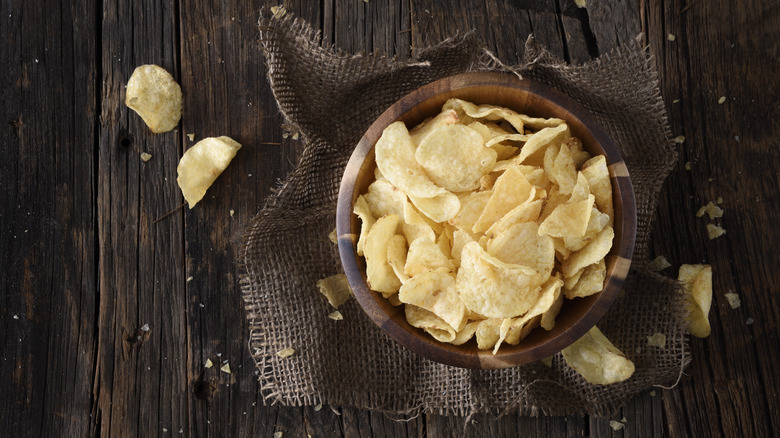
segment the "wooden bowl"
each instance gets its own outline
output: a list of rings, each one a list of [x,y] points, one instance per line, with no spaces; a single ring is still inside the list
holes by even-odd
[[[410,93],[387,109],[368,129],[356,147],[346,167],[340,187],[337,210],[338,245],[343,266],[349,282],[360,305],[378,326],[406,348],[430,360],[459,367],[482,369],[506,368],[533,362],[554,354],[577,340],[599,321],[615,299],[629,270],[634,245],[636,226],[636,208],[631,181],[626,166],[612,141],[591,115],[570,98],[541,83],[502,73],[477,72],[447,77],[424,86]],[[494,104],[533,116],[561,118],[567,122],[573,135],[581,139],[585,148],[593,155],[604,154],[606,158],[613,188],[615,236],[612,249],[606,258],[607,275],[603,292],[587,297],[564,301],[553,330],[536,329],[517,346],[502,345],[495,356],[491,350],[479,350],[474,339],[460,346],[438,342],[426,333],[408,324],[402,306],[394,307],[380,294],[370,290],[366,281],[364,260],[356,255],[356,244],[361,222],[352,212],[354,203],[374,179],[375,160],[374,145],[389,124],[400,119],[410,128],[438,113],[446,100],[454,97],[480,104]]]

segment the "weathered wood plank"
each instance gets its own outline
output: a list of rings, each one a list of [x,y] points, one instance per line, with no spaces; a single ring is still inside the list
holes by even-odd
[[[0,434],[8,436],[86,436],[93,432],[88,418],[91,396],[91,384],[95,363],[94,326],[96,275],[95,168],[96,148],[97,66],[95,62],[95,2],[87,1],[77,7],[62,2],[1,2],[0,7],[0,94],[3,103],[0,107],[0,236],[0,351],[0,388],[4,389],[0,402]]]
[[[769,267],[780,265],[780,256],[775,249],[780,243],[773,219],[780,214],[777,199],[779,156],[776,150],[778,127],[770,121],[778,119],[778,64],[765,61],[777,56],[777,11],[767,2],[753,2],[744,8],[727,2],[649,2],[644,5],[651,53],[655,54],[674,135],[683,134],[686,142],[679,146],[680,163],[667,182],[654,235],[656,254],[665,254],[674,266],[669,274],[674,276],[676,266],[685,263],[710,263],[713,267],[713,304],[710,316],[712,335],[705,339],[691,338],[692,362],[677,389],[663,392],[670,436],[773,436],[780,426],[780,401],[777,368],[780,352],[777,327],[780,320],[780,305]],[[722,196],[725,217],[714,221],[693,216],[699,207]],[[725,227],[728,234],[710,242],[704,226],[712,221]],[[724,295],[730,291],[740,294],[742,306],[732,310]],[[720,96],[727,98],[719,105]],[[689,161],[691,170],[684,169]]]

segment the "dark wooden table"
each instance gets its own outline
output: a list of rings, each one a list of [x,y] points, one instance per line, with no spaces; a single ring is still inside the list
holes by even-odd
[[[247,347],[247,329],[233,256],[241,231],[280,178],[293,168],[302,143],[283,136],[282,120],[269,90],[263,58],[258,49],[258,2],[187,0],[46,1],[2,0],[0,4],[0,158],[0,390],[0,436],[271,436],[279,430],[286,437],[461,436],[465,419],[426,414],[407,422],[394,422],[383,415],[349,407],[264,407]],[[779,292],[780,145],[779,74],[780,7],[772,0],[589,1],[586,9],[577,8],[571,0],[537,1],[328,0],[319,2],[285,1],[287,9],[322,30],[323,42],[351,52],[373,52],[409,58],[417,48],[472,28],[505,63],[516,62],[529,32],[559,56],[577,64],[600,56],[642,32],[660,72],[660,84],[674,135],[684,135],[679,162],[664,186],[654,233],[654,250],[676,265],[664,272],[675,276],[678,264],[704,262],[713,265],[715,290],[710,318],[714,330],[708,339],[691,339],[692,362],[676,389],[643,392],[612,417],[474,418],[466,436],[777,436],[780,426],[780,303]],[[123,103],[125,84],[135,66],[152,62],[167,68],[182,85],[185,103],[179,130],[154,136]],[[245,146],[195,209],[176,209],[183,201],[175,179],[179,156],[193,144],[187,137],[230,135]],[[710,242],[703,219],[693,216],[698,206],[722,196],[726,235]],[[733,310],[723,295],[730,291],[740,294],[742,306]],[[608,421],[625,417],[625,430],[613,432]],[[147,163],[138,158],[141,151],[153,154]],[[227,360],[233,373],[218,371]],[[204,369],[207,357],[217,366]]]

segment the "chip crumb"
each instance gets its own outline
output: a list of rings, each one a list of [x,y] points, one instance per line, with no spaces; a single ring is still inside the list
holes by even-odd
[[[666,335],[665,335],[661,333],[655,333],[652,335],[647,337],[649,346],[660,347],[662,348],[665,347],[666,341]]]
[[[657,272],[662,270],[671,266],[667,259],[662,255],[652,260],[648,265],[649,270]]]
[[[740,307],[741,305],[741,300],[739,295],[735,293],[731,292],[725,294],[725,296],[729,304],[732,309],[736,309]]]
[[[193,280],[193,278],[194,277],[190,276],[188,278],[187,276],[186,282],[189,282]]]
[[[281,350],[276,353],[280,358],[286,358],[294,354],[295,350],[292,348],[288,348]]]
[[[686,170],[690,171],[692,168],[692,166],[690,161],[689,161],[685,163],[685,170]]]
[[[168,431],[168,429],[164,427],[163,426],[162,431],[163,433],[167,433]]]
[[[213,364],[211,360],[207,358],[207,359],[204,365],[204,368],[210,368],[214,365]]]
[[[231,369],[230,368],[229,363],[225,363],[220,369],[221,371],[226,373],[229,374],[231,373]]]
[[[709,239],[712,240],[726,234],[726,230],[716,225],[712,224],[707,224],[707,230]]]
[[[149,332],[150,330],[150,328],[148,324],[144,324],[140,329],[145,332]]]
[[[276,431],[278,432],[274,432],[273,437],[274,438],[282,438],[283,436],[283,432],[281,431]]]
[[[235,210],[231,209],[229,212],[231,217],[233,217],[235,213]]]
[[[702,217],[705,213],[709,216],[710,220],[722,217],[724,212],[721,208],[714,204],[710,201],[706,205],[701,207],[696,213],[696,217]]]
[[[331,242],[335,244],[337,244],[338,240],[337,235],[337,229],[335,228],[329,233],[328,237]]]
[[[723,198],[719,196],[718,198],[717,196],[716,203],[718,204],[722,204],[723,202]]]
[[[667,37],[668,41],[674,41],[676,40],[676,36],[674,34],[670,33],[669,33]]]
[[[549,356],[540,360],[546,366],[549,368],[553,367],[552,366],[552,364],[553,356]]]
[[[680,102],[680,99],[674,99],[672,103],[675,104]]]
[[[681,135],[678,136],[672,139],[673,142],[679,144],[680,144],[684,143],[685,139],[685,136]]]
[[[586,5],[586,0],[574,0],[575,5],[579,8],[584,8],[588,5]]]
[[[649,394],[651,397],[655,397],[656,396],[656,392],[655,390],[651,390]]]
[[[625,424],[619,421],[615,420],[610,420],[610,422],[609,423],[611,428],[615,431],[617,431],[623,429],[625,426]]]
[[[18,320],[19,320],[19,316],[15,314],[14,316],[13,314],[13,319]]]
[[[286,9],[282,6],[274,6],[270,8],[270,10],[274,17],[278,17],[279,18],[283,17],[286,13]]]
[[[753,318],[752,317],[748,317],[746,320],[746,325],[751,325],[755,322]]]
[[[142,161],[147,162],[152,158],[152,155],[148,153],[144,152],[143,151],[140,155],[140,159],[141,157]]]
[[[711,182],[715,179],[711,177],[709,178],[708,179],[708,180],[706,181]]]
[[[333,320],[338,321],[343,320],[343,315],[337,310],[328,315],[329,318]]]
[[[725,96],[721,96],[718,100],[718,104],[721,104],[725,103],[726,99],[726,97]]]
[[[316,412],[318,412],[322,409],[323,405],[321,404],[317,404],[314,408],[315,413]]]
[[[193,133],[189,133],[191,134],[187,134],[187,138],[188,137],[190,141],[194,141],[195,137],[195,134]]]
[[[217,353],[216,355],[217,357],[221,357],[222,355],[222,353]]]

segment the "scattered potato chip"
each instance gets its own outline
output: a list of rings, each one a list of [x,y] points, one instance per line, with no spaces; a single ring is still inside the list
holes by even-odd
[[[625,424],[619,421],[615,420],[610,420],[609,424],[613,431],[616,431],[624,429],[625,425]]]
[[[712,240],[725,234],[726,234],[726,230],[716,225],[712,224],[707,224],[707,231],[709,239]]]
[[[696,217],[702,217],[705,213],[709,216],[710,220],[722,217],[724,213],[722,209],[714,204],[710,201],[706,205],[701,207],[696,213]]]
[[[479,182],[482,176],[490,172],[496,163],[497,152],[485,146],[481,136],[474,130],[466,126],[455,124],[451,124],[437,128],[422,140],[415,153],[416,160],[425,170],[435,184],[452,192],[462,192],[479,188]]]
[[[578,372],[589,383],[601,385],[607,385],[627,380],[634,373],[635,367],[632,361],[628,360],[623,353],[614,346],[595,325],[581,338],[568,347],[561,351],[564,359],[568,365]]]
[[[392,293],[397,291],[400,287],[401,283],[399,279],[395,274],[387,259],[388,254],[387,249],[388,244],[394,235],[399,219],[397,215],[387,215],[377,220],[368,232],[365,242],[364,249],[364,255],[366,262],[366,273],[369,286],[375,291],[385,293]]]
[[[738,294],[731,292],[725,294],[725,296],[731,308],[734,309],[738,308],[741,306],[741,302],[740,297]]]
[[[663,256],[658,256],[648,264],[648,269],[652,271],[660,271],[671,266],[667,259]]]
[[[207,357],[207,359],[204,365],[204,368],[211,368],[213,366],[213,362],[209,359]]]
[[[685,136],[681,135],[678,136],[672,139],[673,142],[679,144],[680,144],[684,143],[685,139]]]
[[[339,274],[317,281],[317,286],[319,290],[327,299],[329,303],[333,308],[337,308],[349,299],[353,294],[348,282],[345,274]]]
[[[329,318],[333,320],[338,321],[343,320],[343,316],[340,311],[336,310],[328,315]]]
[[[680,267],[678,277],[678,281],[682,282],[685,288],[686,296],[686,305],[689,313],[688,318],[689,325],[688,332],[694,336],[701,338],[709,336],[711,330],[708,318],[708,314],[711,306],[712,296],[712,271],[710,266],[701,264],[689,265],[685,264]]]
[[[152,157],[152,155],[148,153],[144,152],[143,151],[140,155],[141,160],[145,162],[148,162]]]
[[[241,147],[239,143],[228,137],[223,136],[215,138],[211,137],[201,140],[186,151],[180,160],[177,169],[177,181],[191,210],[203,197],[208,189],[229,164]]]
[[[652,335],[647,337],[649,346],[664,348],[666,344],[666,335],[665,335],[661,333],[655,333]]]
[[[156,65],[143,65],[136,68],[127,83],[125,93],[125,104],[139,114],[151,131],[155,133],[161,133],[173,130],[180,121],[182,109],[182,94],[180,86],[164,68]]]
[[[230,363],[226,363],[219,369],[223,372],[228,373],[226,374],[231,374],[231,370],[229,364]]]
[[[718,204],[722,204],[723,202],[723,198],[719,196],[718,198],[717,196],[716,203]]]
[[[718,104],[722,104],[726,102],[726,98],[725,96],[721,96],[718,100]]]
[[[676,40],[676,36],[674,34],[670,33],[669,33],[667,37],[668,41],[672,42]]]
[[[692,170],[692,165],[690,161],[689,161],[684,164],[685,170],[689,171]]]
[[[286,348],[282,350],[281,350],[276,353],[278,357],[282,358],[286,358],[291,356],[295,354],[296,350],[292,348]]]
[[[329,233],[328,237],[331,242],[335,244],[339,243],[338,242],[337,229],[335,228]],[[233,211],[235,210],[230,210],[231,217],[232,216],[233,216],[235,212]]]
[[[549,356],[547,357],[542,359],[539,361],[549,368],[553,367],[552,366],[553,356]]]

